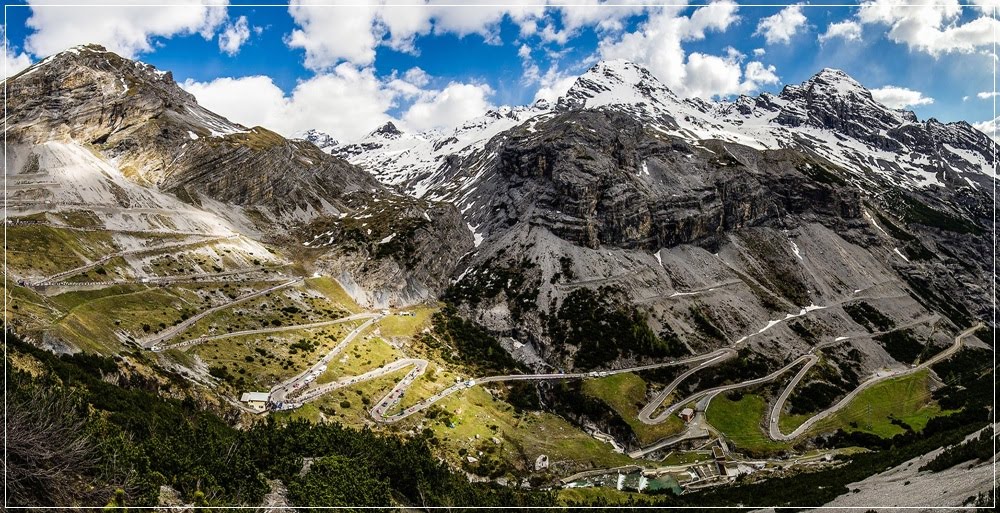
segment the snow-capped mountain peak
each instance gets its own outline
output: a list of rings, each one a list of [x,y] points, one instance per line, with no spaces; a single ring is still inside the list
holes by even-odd
[[[775,124],[790,127],[807,127],[840,134],[882,151],[897,152],[905,148],[907,142],[893,136],[891,132],[907,125],[918,123],[916,116],[911,112],[890,108],[876,101],[869,90],[843,71],[826,68],[799,85],[787,85],[777,98],[781,108],[773,120]]]
[[[900,114],[894,109],[889,108],[877,102],[870,91],[848,74],[838,69],[826,68],[799,85],[788,85],[782,91],[779,97],[793,101],[801,99],[816,104],[832,105],[843,112],[849,112],[856,109],[867,111],[882,123],[892,125],[899,124],[902,120]]]
[[[395,140],[405,136],[404,132],[397,127],[392,121],[388,121],[371,132],[367,137],[371,139]]]
[[[461,190],[471,190],[480,171],[488,168],[495,155],[482,150],[471,170],[456,170],[454,164],[487,147],[487,142],[522,124],[530,134],[547,119],[578,110],[609,110],[630,116],[652,130],[699,145],[708,140],[719,140],[765,150],[796,148],[816,154],[855,174],[859,188],[869,187],[877,175],[910,188],[975,183],[992,173],[992,141],[966,123],[920,122],[912,112],[889,108],[876,101],[869,90],[841,69],[824,68],[804,82],[785,86],[778,95],[765,92],[755,96],[742,95],[730,101],[711,102],[700,98],[680,98],[643,66],[624,60],[600,61],[580,76],[552,108],[544,101],[523,107],[500,107],[463,123],[449,134],[424,138],[398,135],[394,125],[387,125],[354,144],[337,146],[332,152],[371,170],[381,181],[401,186],[413,195],[447,199],[453,196],[438,187],[451,181],[456,173],[464,173]]]
[[[615,60],[600,61],[577,79],[564,96],[560,97],[557,102],[556,110],[568,110],[584,108],[595,108],[607,105],[615,105],[660,104],[678,102],[677,96],[661,82],[645,67],[631,62],[619,59]]]
[[[359,140],[332,148],[329,152],[366,168],[382,182],[403,187],[408,193],[421,197],[437,184],[445,179],[441,171],[446,169],[450,160],[455,157],[469,155],[484,148],[487,142],[495,136],[527,121],[550,112],[548,102],[540,101],[530,106],[509,107],[503,106],[492,109],[480,116],[467,120],[451,130],[430,130],[414,135],[402,131],[393,122],[389,121]]]
[[[857,94],[866,94],[870,97],[870,92],[862,85],[852,77],[842,70],[833,68],[824,68],[806,81],[804,85],[810,86],[822,89],[831,89],[836,94],[842,95]]]
[[[340,143],[327,133],[314,129],[310,129],[296,135],[294,138],[307,141],[313,144],[324,151],[328,151]]]

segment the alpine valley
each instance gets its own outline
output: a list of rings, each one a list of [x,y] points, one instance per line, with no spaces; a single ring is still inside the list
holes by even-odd
[[[275,511],[294,506],[658,505],[663,506],[958,506],[982,503],[993,488],[992,416],[996,142],[965,122],[945,123],[881,105],[864,86],[839,70],[827,69],[778,93],[717,102],[677,96],[641,66],[625,61],[597,62],[558,101],[491,110],[446,132],[409,133],[389,122],[357,141],[341,142],[315,129],[290,140],[264,127],[244,127],[204,108],[166,72],[88,44],[53,55],[6,80],[5,238],[7,351],[11,494],[25,504],[56,506],[116,504],[187,507],[241,504]],[[905,475],[907,485],[887,499],[878,493]]]

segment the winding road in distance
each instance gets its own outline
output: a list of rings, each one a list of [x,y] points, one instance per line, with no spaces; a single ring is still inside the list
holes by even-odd
[[[383,316],[376,314],[358,314],[352,317],[356,319],[367,318],[368,320],[353,330],[339,343],[313,365],[297,375],[272,387],[269,398],[270,402],[277,404],[284,402],[287,395],[305,387],[321,375],[325,370],[327,365],[349,345],[357,337]]]
[[[244,295],[224,304],[205,310],[191,317],[176,325],[169,327],[162,332],[158,334],[140,341],[139,344],[145,348],[155,351],[160,351],[164,349],[160,344],[178,335],[205,317],[212,314],[264,295],[296,284],[304,281],[304,278],[297,278],[280,284]]]
[[[833,406],[811,417],[790,433],[786,435],[781,433],[778,420],[784,404],[794,388],[802,378],[811,364],[802,369],[789,384],[779,397],[770,411],[768,417],[768,433],[771,438],[778,441],[787,441],[797,438],[809,430],[812,426],[828,417],[845,406],[862,391],[876,384],[891,378],[896,378],[919,372],[951,356],[963,346],[963,339],[982,327],[981,323],[963,331],[956,336],[952,345],[931,358],[911,368],[874,376],[861,384]]]
[[[221,241],[234,239],[239,237],[239,235],[209,237],[193,241],[184,241],[176,243],[171,243],[155,246],[129,249],[108,254],[92,262],[43,278],[31,285],[38,287],[60,283],[67,278],[97,267],[106,263],[115,258],[120,257],[141,254],[163,252],[178,249],[183,247],[203,245]]]
[[[594,378],[682,365],[697,364],[678,376],[639,411],[639,420],[646,424],[658,424],[664,421],[681,406],[725,392],[756,385],[774,380],[798,366],[803,365],[785,388],[768,414],[769,436],[776,441],[788,441],[799,437],[814,425],[847,405],[862,391],[880,382],[917,372],[951,356],[961,347],[963,339],[982,326],[978,325],[964,331],[957,336],[954,344],[916,367],[876,375],[863,383],[833,406],[807,420],[794,431],[786,435],[778,429],[778,418],[785,402],[806,374],[819,360],[818,349],[843,340],[839,339],[821,344],[777,370],[765,376],[698,391],[669,405],[658,414],[654,415],[678,385],[695,373],[734,357],[738,353],[730,346],[711,352],[671,361],[603,371],[531,374],[510,374],[469,379],[458,382],[425,399],[395,413],[389,413],[401,400],[414,381],[427,370],[429,361],[418,358],[403,358],[356,376],[346,376],[332,382],[319,385],[310,385],[325,369],[325,365],[341,352],[363,331],[383,317],[372,314],[356,314],[351,318],[358,319],[370,316],[368,321],[354,330],[316,364],[298,375],[275,386],[271,391],[271,402],[284,404],[282,409],[293,409],[315,400],[332,391],[379,378],[410,367],[410,371],[387,393],[379,399],[369,412],[376,422],[387,423],[397,422],[426,409],[438,402],[462,390],[483,384],[513,381],[538,381]],[[913,321],[896,329],[936,320],[937,315],[931,315]],[[287,326],[292,329],[343,321],[339,320],[309,325]]]
[[[560,380],[593,378],[681,365],[698,364],[685,371],[662,390],[638,413],[639,421],[648,424],[662,423],[681,406],[728,391],[757,385],[774,380],[798,366],[803,365],[783,391],[776,404],[769,412],[769,437],[778,441],[792,440],[807,432],[813,425],[843,408],[862,391],[880,382],[917,372],[951,356],[961,347],[963,339],[982,326],[978,325],[964,331],[957,336],[953,345],[915,367],[877,375],[864,382],[835,405],[809,419],[790,434],[782,434],[778,428],[778,418],[784,403],[809,370],[819,361],[818,350],[842,339],[822,344],[766,376],[702,390],[671,404],[658,414],[654,415],[680,383],[695,373],[728,360],[736,355],[736,349],[727,347],[712,352],[672,361],[612,370],[570,373],[512,374],[469,379],[454,384],[417,403],[392,414],[387,413],[401,401],[406,391],[418,377],[424,373],[429,363],[424,359],[404,358],[356,376],[348,376],[327,384],[288,388],[288,383],[304,385],[317,376],[303,383],[302,377],[307,376],[344,349],[362,330],[377,321],[380,317],[370,320],[351,334],[320,362],[298,376],[272,389],[272,395],[279,389],[281,394],[271,396],[286,401],[285,409],[295,408],[317,399],[334,390],[379,378],[410,367],[410,371],[370,409],[370,416],[378,423],[392,423],[405,419],[462,390],[492,382]],[[936,320],[937,315],[931,315],[913,321],[896,329]]]
[[[157,348],[153,351],[161,351],[169,349],[178,349],[184,347],[188,347],[211,341],[235,337],[259,334],[267,334],[288,331],[292,331],[312,329],[322,327],[363,319],[369,319],[377,316],[373,313],[362,313],[351,315],[336,319],[304,324],[282,326],[230,332],[217,335],[199,337]]]
[[[306,324],[251,330],[201,337],[168,346],[161,345],[206,316],[232,306],[303,281],[299,278],[237,298],[230,302],[204,311],[142,342],[143,346],[154,351],[191,346],[203,342],[231,337],[321,327],[350,321],[366,319],[318,361],[297,375],[275,385],[269,392],[269,401],[283,409],[293,409],[315,400],[334,390],[383,377],[404,369],[411,368],[391,390],[378,400],[369,413],[377,423],[392,423],[405,419],[464,389],[493,382],[560,380],[593,378],[694,364],[655,395],[638,413],[638,420],[649,425],[662,423],[681,406],[728,391],[753,386],[774,380],[797,366],[803,365],[782,392],[768,413],[768,436],[775,441],[788,441],[799,437],[816,424],[844,407],[862,391],[880,382],[918,372],[951,356],[961,348],[963,339],[981,328],[982,323],[967,329],[955,337],[953,344],[933,357],[913,367],[875,375],[864,382],[831,407],[809,418],[788,435],[780,432],[778,420],[785,402],[810,369],[819,361],[819,349],[854,337],[841,337],[818,345],[781,368],[765,376],[698,391],[667,406],[659,414],[655,414],[680,384],[695,373],[733,358],[738,354],[735,348],[752,336],[763,332],[776,324],[805,314],[812,310],[805,309],[797,315],[790,314],[784,319],[770,322],[765,328],[740,339],[731,346],[686,358],[613,370],[567,373],[512,374],[482,377],[460,381],[396,413],[389,413],[402,399],[406,391],[427,369],[429,361],[418,358],[403,358],[355,376],[345,376],[335,381],[317,385],[315,381],[326,369],[328,364],[362,333],[382,319],[384,315],[371,312],[359,313],[337,319]],[[897,327],[893,331],[918,324],[938,320],[938,315],[929,315]]]
[[[381,423],[392,423],[408,417],[461,390],[488,383],[514,381],[534,381],[580,379],[592,377],[601,377],[624,373],[635,372],[694,363],[706,360],[714,361],[735,351],[728,347],[713,352],[677,360],[613,370],[571,373],[515,374],[474,378],[457,383],[395,414],[386,414],[401,401],[403,395],[415,379],[423,374],[429,364],[428,360],[412,358],[401,359],[359,375],[344,377],[334,382],[306,387],[300,385],[313,381],[317,375],[304,382],[302,378],[319,369],[323,362],[329,362],[346,347],[358,333],[377,319],[373,319],[350,334],[321,361],[295,378],[282,383],[272,389],[271,403],[286,402],[285,408],[294,408],[314,400],[336,389],[379,378],[410,366],[414,367],[370,410],[371,417]]]

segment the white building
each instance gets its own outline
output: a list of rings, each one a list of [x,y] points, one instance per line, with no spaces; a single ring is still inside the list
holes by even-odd
[[[248,404],[248,406],[256,412],[262,412],[266,410],[269,397],[269,392],[246,392],[242,394],[240,401]]]

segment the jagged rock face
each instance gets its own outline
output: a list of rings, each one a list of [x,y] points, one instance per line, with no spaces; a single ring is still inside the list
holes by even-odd
[[[394,123],[390,122],[386,122],[386,123],[375,130],[372,135],[380,137],[386,139],[396,139],[402,136],[403,132],[396,127]]]
[[[568,241],[591,248],[610,246],[652,251],[694,241],[787,215],[814,212],[860,217],[860,201],[857,192],[840,186],[820,186],[796,168],[824,164],[784,150],[760,153],[746,148],[716,142],[703,147],[646,129],[641,121],[613,111],[572,111],[535,124],[532,131],[514,131],[490,150],[498,154],[493,171],[480,180],[493,191],[508,191],[504,194],[469,196],[467,219],[488,234],[524,222],[544,227]],[[456,167],[470,167],[467,162]]]
[[[170,166],[160,186],[166,190],[195,198],[201,193],[228,204],[255,207],[262,211],[267,211],[272,219],[280,219],[286,215],[305,220],[331,212],[347,211],[342,196],[358,191],[365,191],[376,197],[385,193],[383,187],[369,175],[359,173],[357,169],[342,160],[327,155],[313,145],[302,141],[288,140],[263,128],[257,127],[247,131],[193,142]]]
[[[982,157],[985,163],[992,162],[990,139],[965,122],[943,124],[934,119],[920,123],[913,112],[891,109],[877,102],[866,88],[841,70],[825,69],[802,84],[785,86],[775,103],[770,95],[761,95],[752,107],[742,104],[736,108],[743,116],[751,115],[757,108],[775,112],[774,123],[791,127],[810,126],[831,131],[872,145],[877,149],[890,152],[917,153],[930,156],[942,156],[946,164],[945,169],[946,175],[951,165],[962,171],[984,172],[952,149],[971,152]]]
[[[891,151],[901,150],[901,145],[890,138],[878,135],[883,131],[895,128],[906,121],[901,113],[888,109],[875,101],[869,91],[842,71],[827,68],[802,84],[786,86],[778,97],[786,102],[774,119],[776,123],[794,127],[806,124],[831,130],[867,142],[875,143],[879,148]]]
[[[112,133],[133,125],[147,122],[167,110],[178,110],[195,103],[193,96],[178,88],[169,72],[161,72],[149,65],[124,59],[96,45],[86,45],[54,55],[31,67],[8,80],[8,131],[19,140],[34,141],[57,139],[72,139],[89,142],[105,141]]]
[[[27,69],[7,81],[10,99],[8,129],[16,142],[34,143],[53,140],[73,141],[98,148],[112,158],[119,159],[125,173],[139,182],[149,184],[161,181],[169,163],[184,145],[193,138],[215,134],[237,133],[246,129],[198,106],[193,96],[179,88],[169,72],[162,72],[148,65],[123,58],[96,45],[86,45],[54,55]]]

